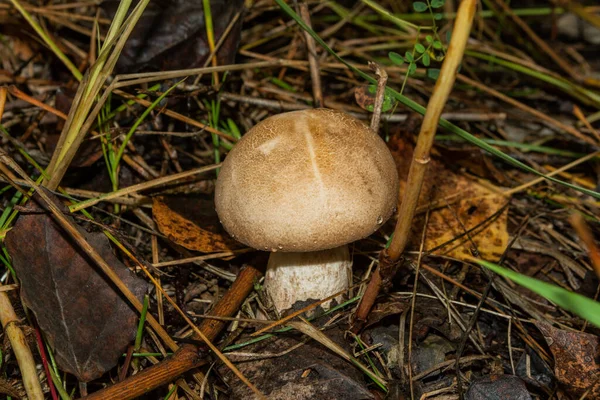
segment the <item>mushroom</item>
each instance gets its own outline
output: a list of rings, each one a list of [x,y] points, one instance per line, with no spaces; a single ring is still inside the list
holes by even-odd
[[[328,109],[312,109],[284,113],[267,118],[249,130],[225,158],[216,183],[215,194],[216,210],[225,229],[235,239],[253,248],[271,252],[265,277],[265,288],[278,311],[288,310],[297,302],[323,299],[350,287],[352,261],[347,244],[370,235],[389,219],[396,208],[399,184],[395,163],[384,141],[364,123],[342,112]]]

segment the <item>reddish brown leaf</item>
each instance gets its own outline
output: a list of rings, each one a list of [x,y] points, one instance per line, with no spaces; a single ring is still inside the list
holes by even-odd
[[[212,198],[196,196],[180,196],[178,197],[154,197],[153,202],[153,216],[161,233],[177,244],[191,250],[209,253],[221,251],[227,251],[240,248],[241,244],[232,239],[223,229],[216,214]]]
[[[598,380],[600,369],[598,362],[600,358],[599,336],[581,332],[561,330],[553,327],[549,323],[536,322],[536,326],[540,329],[554,356],[555,362],[555,376],[575,398],[579,398],[583,393],[589,391],[586,398],[593,399],[600,398],[600,381]]]
[[[137,314],[96,266],[79,248],[43,208],[31,201],[28,211],[22,214],[13,228],[6,236],[6,244],[12,258],[13,265],[21,282],[21,295],[24,304],[32,310],[55,352],[55,357],[61,369],[75,375],[81,381],[87,382],[99,377],[106,371],[115,366],[119,357],[136,334]],[[101,233],[89,233],[80,228],[79,231],[113,269],[136,296],[141,299],[147,288],[146,282],[132,274],[114,255],[107,238]]]

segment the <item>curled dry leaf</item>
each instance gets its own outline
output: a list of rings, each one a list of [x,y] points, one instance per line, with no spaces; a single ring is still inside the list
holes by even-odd
[[[153,202],[153,216],[158,226],[159,231],[177,244],[191,250],[208,253],[222,251],[227,251],[241,248],[241,244],[232,239],[223,229],[218,219],[212,197],[204,196],[182,196],[178,197],[154,197]]]
[[[471,177],[461,175],[452,171],[433,158],[428,168],[421,193],[418,208],[421,212],[413,222],[412,247],[418,249],[424,223],[424,210],[430,210],[424,247],[425,251],[461,259],[467,256],[472,256],[474,246],[482,258],[490,260],[498,260],[507,247],[509,238],[507,228],[508,204],[509,198],[500,194],[500,189],[494,190],[484,186]],[[412,157],[412,146],[402,139],[396,137],[390,140],[390,148],[398,166],[402,193]]]
[[[13,264],[21,283],[21,295],[23,303],[32,311],[55,352],[56,361],[61,369],[75,375],[80,381],[87,382],[97,378],[116,365],[119,357],[135,335],[138,316],[113,285],[60,227],[45,208],[31,201],[27,209],[19,218],[14,227],[6,236],[6,245],[11,255]],[[89,233],[80,228],[79,232],[113,269],[136,296],[141,299],[147,288],[146,282],[132,274],[115,256],[105,235],[101,233]]]
[[[557,329],[545,322],[536,322],[535,324],[542,333],[554,356],[555,366],[555,375],[558,380],[574,398],[580,398],[586,391],[588,400],[600,398],[600,366],[598,362],[600,354],[599,340],[598,336],[582,332]]]

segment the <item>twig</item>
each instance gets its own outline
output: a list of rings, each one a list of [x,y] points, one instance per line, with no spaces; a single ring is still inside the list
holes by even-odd
[[[312,89],[314,101],[314,107],[319,108],[323,106],[323,96],[321,86],[321,82],[319,70],[319,63],[317,58],[316,47],[314,39],[307,31],[303,31],[306,42],[312,85]],[[305,2],[300,5],[300,14],[305,23],[312,28],[308,6]]]
[[[560,130],[564,131],[585,142],[592,145],[597,145],[594,141],[584,135],[577,129],[555,119],[540,111],[528,106],[523,103],[518,101],[487,86],[465,76],[466,75],[458,74],[457,79],[487,93],[517,108],[522,110],[547,123],[555,127]]]
[[[0,321],[6,336],[9,340],[18,363],[24,386],[30,400],[44,400],[44,395],[38,377],[36,368],[36,364],[24,334],[18,325],[19,321],[6,292],[0,292]]]
[[[172,381],[178,376],[190,370],[206,363],[200,355],[197,347],[191,344],[184,344],[179,351],[166,360],[112,386],[94,393],[86,397],[85,400],[120,399],[125,400],[135,398]],[[246,298],[253,289],[255,282],[262,276],[263,272],[252,265],[246,265],[239,274],[236,280],[211,312],[214,316],[229,317],[234,316]],[[199,327],[209,340],[215,339],[228,322],[211,319],[204,319]],[[255,262],[258,266],[265,263]]]
[[[539,48],[543,51],[564,71],[570,76],[577,81],[582,81],[581,76],[564,60],[542,39],[518,16],[510,8],[503,0],[496,0],[496,2],[504,12],[510,16],[515,24],[521,28],[532,40]]]
[[[127,187],[119,190],[103,194],[99,197],[80,202],[70,207],[69,208],[72,213],[89,207],[99,203],[100,202],[136,193],[140,191],[163,185],[174,181],[217,169],[222,165],[220,164],[215,164],[186,171],[176,174],[170,175]]]
[[[376,132],[379,132],[379,127],[384,99],[385,97],[385,89],[388,77],[388,75],[384,69],[383,69],[377,64],[373,62],[369,62],[369,67],[378,77],[377,89],[372,118],[371,121],[371,129]]]
[[[430,160],[430,153],[440,116],[454,83],[459,65],[462,59],[470,31],[477,4],[476,0],[463,0],[460,5],[447,54],[442,66],[440,74],[427,108],[411,164],[405,191],[399,212],[399,217],[391,244],[389,249],[382,251],[380,255],[380,262],[373,274],[356,313],[354,330],[359,330],[366,320],[369,312],[382,286],[386,285],[394,275],[401,255],[408,241],[408,237],[418,201],[425,173]]]
[[[581,214],[573,214],[570,220],[572,226],[573,226],[582,242],[583,242],[588,252],[588,254],[595,272],[600,279],[600,250],[596,244],[592,233],[589,227]]]

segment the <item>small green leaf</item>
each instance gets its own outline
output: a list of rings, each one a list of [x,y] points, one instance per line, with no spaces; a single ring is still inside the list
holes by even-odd
[[[411,63],[414,62],[414,58],[413,54],[409,51],[408,50],[405,54],[405,59],[409,62]]]
[[[423,2],[419,1],[417,1],[413,3],[413,7],[416,12],[423,12],[427,10],[428,8],[427,4]]]
[[[434,13],[434,19],[437,20],[442,20],[443,16],[444,15],[440,13],[436,13],[435,15]]]
[[[424,53],[426,50],[424,46],[422,44],[418,43],[415,46],[415,50],[420,53]]]
[[[395,52],[389,52],[388,55],[389,59],[396,65],[401,65],[405,62],[403,57],[399,54]]]
[[[428,53],[424,53],[422,58],[422,62],[425,67],[428,67],[430,64],[430,57]]]
[[[430,2],[432,8],[439,8],[443,6],[445,2],[445,0],[432,0],[431,3]]]
[[[415,63],[411,63],[408,68],[408,75],[410,76],[415,74],[417,67]]]
[[[427,76],[430,78],[435,80],[439,77],[440,73],[440,69],[435,68],[431,68],[427,70]]]
[[[449,43],[450,43],[452,33],[451,30],[448,30],[446,33],[446,42]]]
[[[435,40],[433,43],[433,44],[434,49],[438,49],[436,50],[442,49],[442,44],[439,40]]]
[[[386,112],[392,109],[395,104],[395,101],[393,97],[386,92],[384,98],[384,100],[382,106],[382,112]]]
[[[426,41],[431,44],[432,42],[433,44],[433,39],[431,35],[427,35],[426,37]]]

